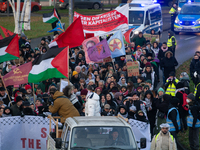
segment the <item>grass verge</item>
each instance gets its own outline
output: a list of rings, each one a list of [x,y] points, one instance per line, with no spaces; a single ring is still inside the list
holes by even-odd
[[[189,139],[189,128],[188,130],[183,132],[179,132],[177,136],[178,138],[178,140],[184,147],[185,148],[189,150],[190,150]],[[192,58],[190,58],[190,59],[186,61],[181,65],[177,68],[176,73],[178,80],[180,75],[183,72],[187,72],[188,75],[190,75],[190,65]],[[190,92],[192,92],[193,94],[194,90],[194,83],[190,80],[191,81],[190,84]],[[199,144],[200,142],[200,136],[199,137]],[[199,134],[200,135],[200,131]]]
[[[47,23],[43,23],[42,18],[42,16],[32,16],[31,19],[31,30],[29,31],[25,31],[25,35],[29,38],[34,38],[50,35],[52,35],[52,33],[50,33],[46,32],[52,29],[52,28],[51,24]],[[4,21],[1,22],[0,25],[13,32],[14,30],[15,25],[14,22],[14,18],[12,17],[3,17]],[[68,25],[68,17],[62,17],[61,21],[63,22],[61,23],[65,23],[65,26],[67,29]],[[0,28],[0,33],[3,33],[1,30]],[[1,35],[5,36],[3,34]]]
[[[179,80],[180,78],[180,74],[183,72],[187,72],[187,73],[190,77],[190,65],[192,58],[190,58],[190,59],[186,61],[176,69],[176,76]],[[193,94],[194,90],[194,82],[193,84],[192,80],[190,80],[190,92],[192,92]]]

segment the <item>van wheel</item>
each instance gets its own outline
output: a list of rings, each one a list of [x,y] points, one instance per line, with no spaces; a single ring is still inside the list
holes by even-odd
[[[37,6],[33,6],[32,11],[33,12],[39,11],[39,7]]]
[[[100,4],[96,3],[93,5],[93,9],[99,9],[100,8]]]

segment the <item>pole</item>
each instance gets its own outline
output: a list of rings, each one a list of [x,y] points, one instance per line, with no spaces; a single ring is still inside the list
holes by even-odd
[[[7,15],[8,17],[10,12],[9,11],[9,1],[7,1]]]
[[[70,26],[73,21],[73,0],[69,0],[69,24]]]
[[[34,105],[35,103],[35,94],[34,87],[34,83],[32,83],[33,91],[34,101]]]
[[[68,81],[69,79],[69,45],[68,47],[68,58],[67,59],[68,63],[68,67],[67,65],[68,69],[67,67],[68,71]],[[69,82],[68,83],[69,85]]]
[[[13,105],[11,100],[10,97],[10,96],[5,85],[3,78],[3,76],[1,76],[3,84],[4,87],[8,96],[9,100],[11,104],[12,105]]]

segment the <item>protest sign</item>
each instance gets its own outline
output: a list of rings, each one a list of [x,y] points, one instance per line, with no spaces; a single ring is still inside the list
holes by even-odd
[[[137,76],[139,75],[139,66],[138,62],[134,61],[135,62],[127,62],[127,67],[128,77]]]
[[[60,92],[63,92],[63,89],[67,86],[69,85],[68,81],[64,80],[61,80],[60,83]]]
[[[136,141],[140,141],[141,138],[146,138],[147,142],[146,143],[146,148],[142,149],[145,150],[150,150],[151,143],[150,124],[146,123],[147,122],[142,122],[137,120],[131,119],[129,119],[129,122],[133,132],[135,136]],[[138,147],[140,148],[140,143],[138,143]]]
[[[82,24],[84,32],[85,33],[94,33],[96,37],[97,36],[102,35],[107,35],[116,32],[117,30],[124,29],[128,29],[128,4],[125,5],[121,6],[120,6],[115,9],[116,10],[109,11],[109,12],[97,15],[83,15],[76,12],[74,12],[74,20],[75,20],[79,17],[81,17]]]
[[[49,133],[49,120],[48,118],[44,118],[40,116],[28,116],[20,117],[22,116],[17,116],[15,117],[10,117],[0,118],[0,150],[34,150],[43,149],[41,150],[47,149],[47,137]],[[51,126],[51,130],[53,130],[55,126],[54,122],[52,120]]]
[[[126,62],[130,61],[134,61],[133,60],[131,55],[126,55]]]
[[[108,63],[108,62],[112,62],[112,58],[110,57],[106,57],[108,58],[104,58],[103,61],[103,62]]]
[[[144,34],[142,35],[146,38],[145,39],[151,42],[152,45],[153,43],[154,42],[158,42],[159,44],[160,40],[160,39],[159,35],[158,35]]]

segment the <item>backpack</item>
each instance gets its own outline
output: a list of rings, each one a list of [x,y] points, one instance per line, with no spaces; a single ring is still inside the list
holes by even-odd
[[[179,91],[183,96],[183,102],[182,106],[184,110],[188,111],[188,108],[185,106],[188,105],[187,100],[186,102],[187,98],[187,94],[180,91]]]

